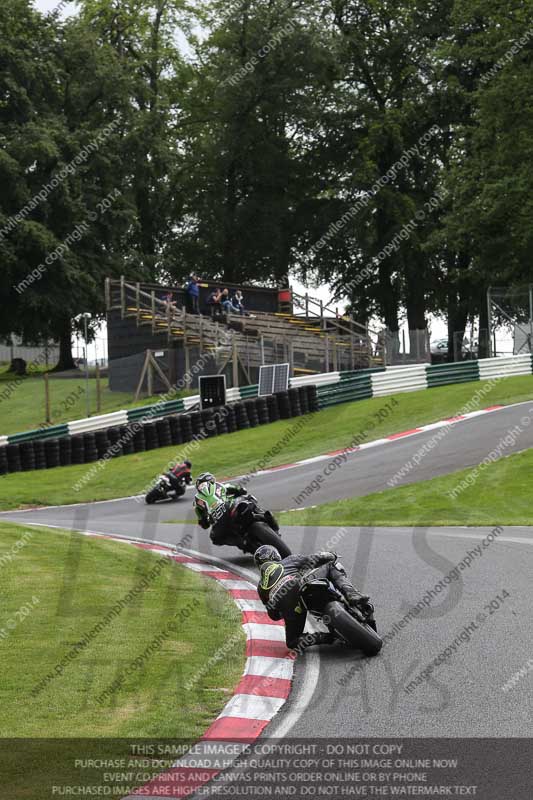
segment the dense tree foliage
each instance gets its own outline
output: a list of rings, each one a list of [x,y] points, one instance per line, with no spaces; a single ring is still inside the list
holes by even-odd
[[[491,284],[513,285],[532,281],[533,0],[209,0],[197,4],[179,0],[80,0],[74,17],[37,13],[31,0],[4,0],[0,7],[0,184],[1,334],[17,332],[30,339],[49,335],[62,342],[62,366],[69,366],[71,329],[78,313],[103,314],[103,277],[125,273],[132,278],[181,280],[191,271],[230,281],[251,280],[283,285],[295,274],[317,283],[328,282],[362,322],[377,317],[394,333],[405,318],[411,329],[425,329],[428,313],[446,313],[450,332],[461,332],[474,316],[486,325],[486,288]]]

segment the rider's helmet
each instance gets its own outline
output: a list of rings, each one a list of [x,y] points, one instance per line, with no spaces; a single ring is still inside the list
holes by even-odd
[[[199,489],[201,488],[202,484],[206,483],[215,486],[216,484],[216,478],[212,473],[208,472],[203,472],[197,477],[196,482],[196,488]]]
[[[268,545],[262,545],[254,552],[254,561],[259,568],[266,563],[273,562],[281,562],[281,556],[278,550],[274,546]]]
[[[192,468],[192,463],[188,460],[185,460],[183,463],[186,468],[190,469]]]

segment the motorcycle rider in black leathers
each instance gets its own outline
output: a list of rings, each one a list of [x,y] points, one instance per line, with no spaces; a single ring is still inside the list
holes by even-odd
[[[206,530],[212,527],[210,535],[211,541],[216,545],[232,545],[241,547],[243,543],[243,538],[241,534],[234,532],[229,513],[233,499],[248,495],[247,489],[236,484],[217,482],[214,475],[206,472],[199,475],[196,481],[196,492],[194,500],[194,506],[199,525]],[[266,523],[275,531],[279,531],[279,525],[270,511],[257,508]],[[219,504],[222,500],[226,502],[227,512],[219,519],[213,522],[211,510]]]
[[[330,552],[320,552],[310,555],[294,554],[283,559],[275,548],[269,545],[264,545],[255,552],[254,559],[260,569],[261,575],[258,587],[258,593],[271,619],[276,620],[283,619],[285,623],[286,643],[288,648],[300,651],[305,647],[322,644],[331,644],[338,638],[331,632],[304,633],[307,612],[299,603],[301,585],[308,572],[322,566],[318,576],[328,578],[344,597],[349,605],[357,608],[366,616],[370,618],[374,610],[369,597],[358,592],[346,576],[345,570],[337,560],[337,554]]]

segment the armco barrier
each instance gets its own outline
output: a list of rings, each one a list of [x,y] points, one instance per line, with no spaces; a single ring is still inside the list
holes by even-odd
[[[352,376],[349,378],[341,381],[333,386],[322,386],[318,388],[319,405],[321,409],[340,403],[364,399],[368,399],[372,397],[372,387],[371,376],[367,374],[359,376]]]
[[[506,357],[478,360],[480,380],[485,380],[503,377],[506,375],[511,375],[515,376],[532,374],[533,370],[533,355],[529,354]]]
[[[180,398],[179,399],[163,402],[159,404],[157,416],[161,417],[170,414],[180,413],[185,410],[185,404],[184,399]],[[128,410],[127,412],[127,420],[128,422],[140,420],[147,414],[147,409],[153,408],[150,406],[148,407],[140,407]]]
[[[392,375],[388,370],[371,375],[372,390],[373,396],[383,396],[393,393],[408,392],[420,390],[428,388],[427,371],[427,365],[423,364],[419,365],[412,365],[399,367]]]
[[[51,426],[36,430],[10,435],[6,437],[9,443],[19,443],[38,439],[57,438],[69,434],[69,428],[67,423],[59,425]]]
[[[448,364],[430,365],[427,366],[427,380],[428,388],[445,385],[462,383],[472,381],[478,381],[480,377],[478,361],[465,361],[461,362]]]
[[[436,365],[427,364],[372,368],[358,371],[334,372],[291,378],[290,387],[316,386],[319,394],[321,408],[356,400],[458,383],[533,373],[532,354],[505,357]],[[0,437],[0,447],[10,444],[38,439],[60,438],[68,434],[82,433],[139,422],[150,422],[166,416],[190,411],[199,407],[199,396],[195,395],[95,417],[32,431]],[[258,391],[257,385],[228,389],[227,402],[232,403],[257,397]]]
[[[68,431],[71,435],[81,433],[103,430],[113,426],[125,425],[128,421],[128,412],[124,411],[119,411],[113,413],[75,421],[68,423]]]

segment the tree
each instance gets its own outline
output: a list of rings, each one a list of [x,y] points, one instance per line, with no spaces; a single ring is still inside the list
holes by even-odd
[[[113,50],[120,74],[127,76],[126,90],[128,110],[125,128],[122,156],[136,212],[136,225],[130,232],[131,265],[147,279],[154,280],[167,271],[167,252],[181,214],[181,186],[172,178],[182,167],[180,124],[183,97],[190,78],[190,69],[182,57],[177,41],[179,32],[187,34],[193,17],[183,0],[82,0],[82,19],[97,38]]]
[[[3,165],[9,179],[3,197],[4,222],[10,229],[2,242],[9,273],[1,288],[3,307],[10,310],[1,321],[3,331],[19,333],[27,339],[53,338],[60,342],[60,370],[73,367],[71,349],[72,320],[80,311],[103,312],[103,281],[122,261],[119,251],[127,204],[123,199],[117,143],[120,137],[119,128],[105,129],[116,120],[120,82],[116,67],[106,51],[75,22],[62,26],[55,17],[42,17],[25,0],[10,0],[1,10],[5,61],[4,92],[7,97],[0,123],[4,142]],[[111,209],[98,206],[114,191]]]
[[[339,220],[351,209],[359,209],[339,231],[337,239],[351,242],[338,270],[327,263],[338,246],[332,238],[320,261],[320,272],[327,279],[333,280],[340,294],[348,286],[353,308],[365,303],[379,314],[393,333],[398,332],[401,309],[405,309],[410,330],[426,329],[426,310],[435,302],[434,264],[427,243],[438,221],[438,215],[429,213],[422,224],[416,216],[438,191],[442,176],[442,167],[437,155],[442,143],[442,133],[431,137],[421,146],[422,137],[443,121],[443,111],[436,81],[436,47],[449,28],[450,2],[410,2],[330,0],[331,23],[339,33],[340,84],[344,120],[340,129],[341,147],[345,154],[344,169],[337,192]],[[388,181],[378,183],[402,158],[407,160]]]
[[[443,223],[441,239],[453,257],[447,276],[449,340],[454,334],[461,338],[468,317],[479,316],[480,332],[488,329],[486,293],[489,285],[521,283],[531,280],[532,235],[530,225],[532,180],[528,166],[532,155],[531,125],[532,121],[533,49],[530,31],[533,2],[512,2],[502,6],[492,0],[477,0],[472,2],[457,4],[453,18],[453,36],[450,44],[442,53],[445,74],[449,85],[455,90],[456,106],[460,112],[455,118],[454,139],[449,161],[448,180],[452,201]],[[480,339],[481,355],[487,355],[487,340]]]
[[[175,244],[177,275],[194,268],[204,274],[230,281],[254,280],[286,284],[305,230],[306,207],[321,188],[321,176],[310,167],[314,157],[313,149],[331,78],[332,59],[326,43],[328,35],[318,27],[318,3],[296,3],[289,0],[233,0],[229,3],[212,2],[206,21],[210,34],[198,49],[199,65],[187,99],[187,114],[183,124],[187,167],[175,177],[182,187],[184,199],[183,214]]]

